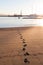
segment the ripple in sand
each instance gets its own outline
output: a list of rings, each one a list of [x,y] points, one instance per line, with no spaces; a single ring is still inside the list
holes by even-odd
[[[38,53],[38,55],[43,55],[43,53]]]
[[[43,53],[39,53],[35,54],[31,54],[34,56],[41,55],[43,55]]]
[[[32,54],[33,56],[37,56],[37,54]]]

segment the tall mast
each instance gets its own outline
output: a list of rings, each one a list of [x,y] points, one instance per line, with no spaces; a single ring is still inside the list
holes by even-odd
[[[22,17],[22,11],[21,9],[20,14]]]

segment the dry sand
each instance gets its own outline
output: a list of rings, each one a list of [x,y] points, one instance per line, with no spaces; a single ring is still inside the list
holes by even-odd
[[[11,28],[7,29],[9,28],[5,29],[0,29],[0,65],[43,65],[43,27],[26,27],[28,28],[24,27],[26,28]],[[27,63],[24,62],[25,58],[30,62],[25,62]],[[27,51],[29,54],[30,55],[26,54],[28,55],[24,55]],[[26,45],[26,46],[23,45],[27,44]],[[24,48],[25,48],[25,49],[24,50]]]

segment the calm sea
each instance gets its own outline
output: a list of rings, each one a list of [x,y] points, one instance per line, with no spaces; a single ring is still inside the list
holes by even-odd
[[[18,19],[18,17],[0,17],[0,28],[11,27],[22,27],[35,26],[43,26],[43,19],[24,19],[22,18]]]

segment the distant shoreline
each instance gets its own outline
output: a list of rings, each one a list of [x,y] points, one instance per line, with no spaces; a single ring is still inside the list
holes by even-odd
[[[43,19],[43,16],[36,16],[32,15],[32,16],[27,15],[21,16],[20,15],[18,16],[0,16],[1,17],[17,17],[19,19],[22,17],[22,19]]]

